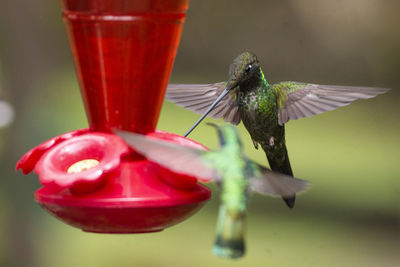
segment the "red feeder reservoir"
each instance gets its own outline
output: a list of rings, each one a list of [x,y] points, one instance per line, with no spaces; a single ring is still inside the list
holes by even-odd
[[[89,129],[76,130],[59,136],[42,143],[25,154],[17,164],[17,169],[21,169],[25,174],[33,171],[39,175],[39,179],[43,187],[36,191],[35,198],[42,207],[61,220],[84,231],[104,233],[139,233],[160,231],[184,220],[197,211],[210,198],[210,191],[195,178],[171,172],[147,160],[126,145],[122,139],[112,133],[113,128],[135,132],[181,144],[206,149],[202,145],[180,136],[155,129],[178,45],[189,0],[62,0],[64,18],[74,58],[84,104],[89,123]]]

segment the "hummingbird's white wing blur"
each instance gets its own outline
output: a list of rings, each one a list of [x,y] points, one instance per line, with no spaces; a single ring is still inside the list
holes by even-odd
[[[120,136],[128,144],[135,150],[150,160],[162,166],[175,172],[192,176],[200,179],[201,180],[216,180],[216,173],[214,169],[206,165],[202,157],[206,151],[190,147],[180,145],[170,142],[148,137],[142,135],[124,131],[116,131],[116,134]]]
[[[251,190],[260,194],[272,196],[279,196],[288,197],[292,196],[297,193],[306,190],[310,185],[310,183],[304,180],[299,179],[280,173],[272,171],[263,166],[258,164],[254,162],[250,162],[250,164],[256,164],[259,171],[255,176],[248,179],[249,187]]]
[[[221,94],[224,90],[227,82],[218,82],[220,83],[206,84],[169,84],[167,88],[166,99],[180,106],[182,106],[188,109],[201,114],[205,112],[209,107]],[[208,115],[214,118],[223,118],[227,122],[237,125],[240,121],[240,115],[238,111],[237,99],[233,91],[223,98]]]

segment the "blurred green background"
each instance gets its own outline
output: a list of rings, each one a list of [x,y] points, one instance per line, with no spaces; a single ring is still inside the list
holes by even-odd
[[[171,79],[172,82],[196,83],[215,82],[227,79],[228,67],[234,57],[245,49],[255,52],[261,61],[267,79],[271,82],[290,80],[329,84],[376,86],[393,88],[389,93],[370,100],[358,101],[346,107],[310,118],[289,122],[287,126],[287,144],[295,176],[312,181],[312,189],[298,197],[296,207],[290,211],[280,199],[254,196],[250,203],[247,234],[247,255],[238,261],[221,260],[211,253],[219,198],[215,193],[206,206],[187,221],[159,233],[135,235],[109,235],[85,233],[60,222],[45,212],[33,201],[33,193],[40,186],[36,175],[23,176],[21,172],[16,173],[13,168],[20,156],[39,143],[64,132],[87,126],[68,42],[62,20],[58,1],[36,1],[14,0],[0,6],[0,59],[3,73],[2,88],[5,99],[13,104],[16,110],[16,121],[7,128],[0,129],[0,241],[0,266],[214,266],[400,266],[400,232],[400,104],[400,36],[399,1],[359,0],[322,1],[312,0],[263,1],[195,0],[191,3]],[[181,134],[197,119],[199,115],[165,102],[157,128]],[[202,124],[190,137],[212,148],[218,145],[214,129]],[[255,150],[245,129],[240,124],[239,128],[248,156],[260,163],[267,164],[264,152]]]

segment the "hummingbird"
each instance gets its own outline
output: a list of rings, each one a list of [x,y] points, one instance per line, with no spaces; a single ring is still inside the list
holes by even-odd
[[[238,258],[243,256],[245,252],[245,245],[244,240],[246,211],[250,193],[255,192],[265,195],[276,196],[290,196],[307,188],[310,184],[303,180],[287,176],[287,175],[272,171],[252,161],[244,154],[241,142],[234,126],[227,124],[221,127],[212,124],[217,130],[219,138],[220,148],[213,151],[207,151],[196,148],[183,146],[175,143],[147,137],[142,135],[121,131],[116,132],[127,144],[150,160],[172,171],[216,182],[220,190],[220,204],[216,230],[216,238],[213,248],[213,253],[219,257],[228,258]]]
[[[290,120],[296,120],[304,117],[308,117],[343,106],[350,104],[353,100],[370,98],[386,92],[390,89],[382,88],[324,85],[300,82],[287,81],[271,84],[266,79],[256,55],[250,52],[244,52],[235,58],[229,69],[229,76],[228,81],[209,84],[169,84],[167,88],[166,99],[195,112],[203,114],[185,135],[185,137],[208,115],[214,118],[222,118],[227,122],[237,125],[241,120],[250,135],[256,150],[260,144],[265,153],[271,169],[293,177],[285,141],[285,124]],[[291,209],[295,204],[295,195],[282,198]]]

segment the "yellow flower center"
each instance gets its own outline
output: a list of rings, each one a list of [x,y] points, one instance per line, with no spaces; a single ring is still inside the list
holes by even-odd
[[[77,173],[82,172],[86,170],[90,169],[96,166],[100,163],[98,160],[94,159],[86,159],[76,162],[69,167],[67,171],[69,173]]]

